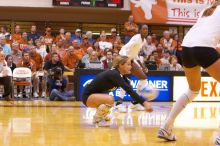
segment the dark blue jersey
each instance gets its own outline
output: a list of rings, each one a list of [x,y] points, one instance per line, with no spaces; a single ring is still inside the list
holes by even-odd
[[[141,97],[135,92],[130,84],[130,83],[126,76],[121,75],[119,71],[116,69],[112,69],[114,70],[109,70],[102,72],[96,76],[96,77],[91,83],[86,86],[84,91],[83,95],[90,95],[94,93],[104,93],[112,91],[118,88],[119,87],[123,88],[133,99],[139,103],[143,104],[143,103],[146,99]]]

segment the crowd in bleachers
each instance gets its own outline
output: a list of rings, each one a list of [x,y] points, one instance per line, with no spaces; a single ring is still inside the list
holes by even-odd
[[[46,26],[44,34],[38,32],[36,25],[32,25],[29,32],[21,32],[21,26],[17,25],[15,27],[15,31],[12,35],[7,31],[7,27],[3,26],[1,27],[0,38],[0,51],[2,51],[5,56],[5,60],[12,71],[17,67],[23,67],[30,68],[32,72],[32,80],[34,87],[33,94],[34,98],[39,96],[37,87],[39,82],[37,75],[36,75],[38,71],[44,71],[47,76],[49,75],[48,71],[54,67],[58,66],[64,71],[74,72],[76,67],[83,68],[89,68],[110,69],[112,66],[112,61],[118,54],[123,45],[127,43],[131,38],[133,36],[138,33],[138,25],[134,23],[132,15],[124,25],[124,34],[123,38],[117,34],[116,27],[110,30],[111,34],[107,35],[105,31],[100,32],[99,38],[94,38],[91,30],[83,33],[81,29],[76,29],[74,35],[70,32],[66,32],[64,28],[60,28],[59,32],[56,36],[52,35],[53,30],[53,26]],[[163,38],[158,38],[154,33],[147,35],[146,42],[142,48],[139,55],[141,61],[150,70],[163,70],[182,71],[181,60],[180,58],[181,54],[181,41],[178,37],[178,34],[171,34],[168,30],[163,32]],[[45,89],[47,83],[43,83],[44,89]],[[40,96],[46,96],[45,91]],[[50,91],[50,93],[54,87],[53,86]]]

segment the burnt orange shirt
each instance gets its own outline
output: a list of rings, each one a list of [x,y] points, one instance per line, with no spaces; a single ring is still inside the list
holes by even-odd
[[[62,35],[57,35],[55,39],[55,42],[57,42],[62,39],[63,40],[65,40],[65,35],[64,34]]]
[[[160,39],[160,44],[162,44],[163,48],[168,49],[171,47],[172,48],[176,48],[177,43],[174,39],[170,38],[168,39],[170,40],[168,40],[163,37]]]
[[[21,33],[16,33],[12,35],[12,42],[15,42],[20,43],[22,39],[22,37]]]
[[[74,47],[74,54],[76,55],[79,60],[81,60],[85,53],[83,50],[84,49],[79,48],[75,49]]]
[[[77,61],[79,60],[77,56],[74,54],[66,53],[64,57],[63,58],[62,62],[64,65],[65,66],[66,66],[71,69],[75,68],[76,66]]]
[[[51,46],[54,41],[54,37],[53,37],[50,35],[45,35],[44,37],[45,41],[45,45],[47,45]]]
[[[36,64],[36,69],[38,72],[41,68],[42,70],[43,60],[40,54],[38,53],[29,53],[30,59],[34,60],[34,61]]]
[[[83,41],[80,45],[80,48],[83,49],[84,52],[87,52],[88,47],[90,47],[92,46],[88,43],[83,43]]]
[[[17,67],[23,67],[30,68],[32,72],[32,73],[36,72],[36,62],[35,64],[34,60],[30,59],[29,62],[25,63],[23,59],[21,59],[20,61],[19,59],[19,63],[18,61]]]

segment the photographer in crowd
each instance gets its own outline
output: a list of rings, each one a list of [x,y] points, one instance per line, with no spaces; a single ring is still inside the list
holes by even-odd
[[[60,89],[65,88],[65,87],[67,83],[67,78],[63,76],[64,71],[64,67],[63,63],[59,60],[58,54],[54,52],[53,54],[52,52],[52,56],[51,60],[45,63],[44,69],[47,75],[47,81],[49,92],[50,94],[52,90],[53,89]]]
[[[48,78],[47,82],[48,82],[49,91],[50,95],[49,99],[51,100],[62,101],[72,101],[76,99],[73,96],[73,91],[68,91],[66,90],[68,82],[67,77],[65,77],[63,76],[64,70],[64,66],[62,62],[60,61],[57,53],[54,53],[53,52],[51,61],[46,62],[45,66],[44,67],[45,72],[47,72]]]

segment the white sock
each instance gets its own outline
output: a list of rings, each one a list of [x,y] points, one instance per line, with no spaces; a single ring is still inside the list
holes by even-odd
[[[163,127],[164,128],[168,130],[171,130],[173,126],[174,122],[176,118],[179,114],[186,106],[188,103],[192,102],[193,99],[198,95],[199,91],[192,91],[189,89],[188,91],[180,96],[174,105],[170,113],[169,114],[168,118],[167,118],[165,123]]]

